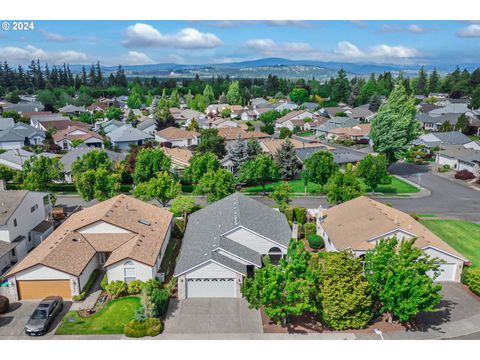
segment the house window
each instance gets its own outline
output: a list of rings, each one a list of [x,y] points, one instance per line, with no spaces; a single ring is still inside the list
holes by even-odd
[[[136,279],[136,271],[135,264],[131,261],[126,261],[124,264],[124,281],[128,284],[132,281]]]
[[[13,221],[14,228],[15,227],[17,227],[17,223],[18,225],[16,217]]]
[[[35,205],[31,207],[31,213],[32,213],[36,210],[38,209],[38,204],[35,204]]]

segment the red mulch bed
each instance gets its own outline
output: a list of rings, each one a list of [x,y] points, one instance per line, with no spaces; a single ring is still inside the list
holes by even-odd
[[[383,332],[404,331],[408,329],[404,326],[395,322],[390,325],[387,321],[387,315],[381,316],[374,320],[374,322],[365,329],[337,331],[330,329],[319,321],[317,316],[313,314],[296,317],[289,317],[289,323],[285,328],[272,322],[266,315],[261,308],[261,314],[263,329],[264,333],[335,333],[340,333],[344,332],[355,333],[372,333],[375,328],[379,329]]]
[[[314,249],[309,246],[308,240],[304,238],[305,239],[301,239],[303,242],[305,246],[305,250],[309,252],[314,253],[325,252],[325,248],[319,249]]]

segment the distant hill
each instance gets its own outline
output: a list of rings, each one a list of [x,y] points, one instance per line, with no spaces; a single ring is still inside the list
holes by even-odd
[[[403,65],[381,64],[334,62],[330,62],[311,60],[292,60],[281,58],[263,58],[255,60],[217,64],[190,65],[169,63],[140,65],[128,65],[122,66],[129,77],[137,76],[142,77],[160,77],[191,78],[198,75],[203,78],[215,76],[228,76],[232,78],[264,78],[270,74],[288,78],[308,78],[327,79],[336,74],[342,67],[349,76],[367,76],[371,73],[381,73],[385,71],[390,71],[397,75],[401,70],[407,75],[413,75],[417,73],[420,65]],[[445,73],[454,71],[456,64],[435,65],[439,72]],[[471,71],[478,67],[478,64],[459,64],[461,69],[466,68]],[[117,66],[102,66],[102,70],[107,73],[116,71]],[[77,72],[81,71],[82,65],[70,65],[72,71]],[[433,65],[425,65],[426,72],[433,70]]]

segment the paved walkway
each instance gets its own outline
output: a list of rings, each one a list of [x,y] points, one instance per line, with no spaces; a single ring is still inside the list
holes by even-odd
[[[92,309],[97,302],[102,292],[100,285],[102,279],[106,271],[102,270],[99,274],[88,294],[84,300],[80,302],[74,302],[71,307],[71,311],[85,310]]]

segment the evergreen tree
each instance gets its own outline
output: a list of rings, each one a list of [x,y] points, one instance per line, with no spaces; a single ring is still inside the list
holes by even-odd
[[[302,168],[302,164],[297,156],[295,147],[293,143],[288,139],[286,139],[279,148],[276,152],[274,156],[276,162],[279,167],[280,178],[283,180],[290,180],[294,178],[298,174],[299,174]]]
[[[418,77],[418,81],[415,88],[415,94],[420,95],[428,95],[428,89],[427,91],[428,84],[427,75],[425,71],[423,66],[422,66],[419,71]]]
[[[428,86],[428,93],[436,93],[439,91],[440,87],[440,75],[439,75],[437,70],[436,67],[434,67],[429,79]]]
[[[400,157],[402,152],[408,144],[422,134],[420,122],[416,119],[416,110],[414,98],[407,95],[405,89],[401,84],[396,86],[390,95],[387,103],[381,106],[378,112],[372,121],[370,136],[374,144],[376,151],[385,154],[389,162],[393,163]]]
[[[240,134],[239,133],[237,139],[234,144],[231,148],[229,154],[230,154],[230,158],[233,163],[233,172],[236,173],[241,166],[248,160],[248,152],[247,145],[246,141],[242,138]]]
[[[259,140],[255,137],[251,137],[247,142],[247,158],[248,160],[252,160],[258,156],[259,155],[263,153]]]
[[[233,81],[230,85],[227,93],[226,96],[227,103],[231,105],[242,105],[243,101],[243,99],[240,90],[239,82],[237,81]]]
[[[332,90],[332,94],[331,96],[332,100],[339,102],[341,101],[346,102],[348,99],[350,95],[350,84],[347,78],[347,76],[345,70],[341,69],[338,72],[337,77],[334,82]]]

